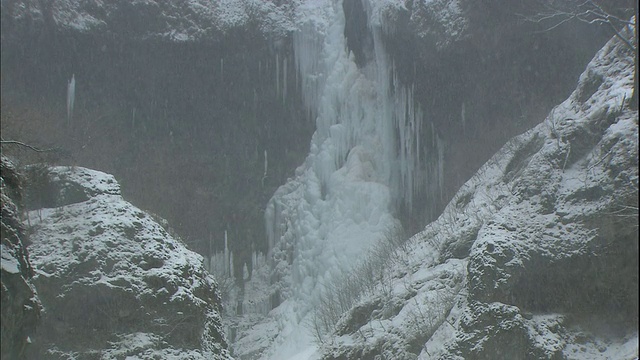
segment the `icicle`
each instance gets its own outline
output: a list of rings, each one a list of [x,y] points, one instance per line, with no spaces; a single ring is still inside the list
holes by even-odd
[[[283,71],[283,90],[282,99],[284,105],[287,97],[287,65],[288,61],[287,57],[284,58]]]
[[[462,128],[463,134],[465,133],[466,125],[465,107],[465,103],[463,101],[461,108],[461,114]]]
[[[75,98],[75,77],[73,73],[71,78],[68,83],[67,100],[67,125],[70,126],[71,124],[73,114]]]
[[[257,118],[258,108],[258,96],[257,91],[254,87],[253,94],[253,110],[254,116],[256,116]]]
[[[277,53],[276,54],[276,60],[275,58],[276,66],[276,95],[279,96],[280,94],[280,70],[279,57]]]
[[[213,237],[211,233],[209,233],[209,248],[208,255],[209,257],[213,257]]]
[[[279,188],[270,200],[265,211],[265,219],[269,250],[268,255],[272,281],[287,288],[274,303],[290,298],[306,300],[321,291],[321,282],[331,281],[337,263],[345,256],[350,260],[372,245],[378,235],[397,226],[395,206],[411,210],[418,195],[431,191],[432,187],[441,187],[441,161],[434,159],[439,156],[435,130],[431,124],[433,142],[429,136],[421,106],[414,98],[414,86],[405,86],[399,78],[395,63],[384,47],[384,32],[394,30],[372,5],[373,1],[364,1],[373,48],[366,67],[359,67],[348,53],[344,35],[345,17],[340,2],[331,2],[334,6],[326,6],[327,22],[306,21],[293,35],[295,75],[299,81],[305,107],[316,125],[307,160],[296,171],[296,178]],[[288,65],[286,57],[281,64],[276,56],[276,90],[286,98]],[[255,269],[260,269],[263,260],[260,255],[251,256]],[[350,237],[346,234],[350,229],[359,234],[371,231],[370,236]]]
[[[230,265],[230,255],[228,247],[228,235],[226,230],[225,229],[224,236],[224,241],[225,245],[224,252],[224,268],[225,266],[224,273],[225,275],[230,276],[230,271],[229,273]]]
[[[300,28],[293,36],[295,53],[294,54],[295,66],[300,77],[301,88],[304,102],[310,119],[315,122],[321,95],[321,90],[324,84],[324,76],[322,66],[321,67],[323,58],[322,53],[324,46],[324,39],[321,32],[311,23],[307,23]]]
[[[444,183],[444,165],[445,145],[443,141],[437,136],[437,150],[438,172],[438,190],[441,200],[443,200],[444,192],[443,193]]]
[[[264,151],[264,172],[263,177],[267,178],[268,166],[268,156],[266,148]]]
[[[253,251],[252,252],[252,257],[251,261],[252,267],[251,265],[252,270],[250,275],[251,275],[252,278],[254,274],[258,265],[257,260],[257,254],[255,250]]]
[[[268,253],[271,254],[273,246],[276,240],[275,228],[275,224],[277,220],[276,215],[274,210],[275,204],[275,200],[271,199],[267,205],[265,212],[265,227],[267,237]]]
[[[220,60],[220,71],[221,83],[224,83],[224,60],[222,57]]]

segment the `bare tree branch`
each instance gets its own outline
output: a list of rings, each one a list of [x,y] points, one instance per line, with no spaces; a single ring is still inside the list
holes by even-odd
[[[57,148],[44,149],[40,149],[28,144],[26,144],[22,142],[11,140],[0,140],[0,145],[16,145],[28,148],[29,149],[36,152],[55,152],[60,150]]]
[[[596,1],[589,0],[579,3],[568,1],[564,2],[560,5],[554,4],[544,1],[541,4],[545,10],[532,16],[518,15],[528,21],[541,24],[547,22],[556,22],[540,32],[547,32],[553,30],[570,21],[574,20],[589,24],[604,24],[611,28],[613,34],[623,42],[627,48],[635,53],[637,49],[633,41],[633,35],[627,37],[623,35],[623,30],[635,26],[635,22],[624,19],[603,9]]]

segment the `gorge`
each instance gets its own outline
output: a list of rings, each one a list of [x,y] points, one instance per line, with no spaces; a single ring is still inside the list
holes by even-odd
[[[191,249],[202,254],[222,285],[226,334],[234,357],[243,359],[334,358],[432,358],[432,352],[446,358],[497,358],[454,341],[447,352],[432,342],[451,325],[463,339],[487,312],[490,319],[516,320],[517,345],[506,358],[550,358],[570,348],[572,331],[559,334],[546,328],[565,324],[555,314],[573,314],[563,296],[552,305],[527,294],[532,291],[550,296],[529,273],[549,259],[536,251],[545,246],[522,245],[516,253],[485,239],[505,229],[532,230],[521,218],[556,214],[560,217],[538,222],[549,228],[561,223],[558,237],[578,236],[584,247],[558,246],[559,259],[576,259],[598,239],[615,237],[612,253],[619,254],[637,238],[637,227],[623,234],[594,235],[585,229],[609,229],[562,210],[579,199],[601,203],[594,214],[621,210],[604,200],[615,195],[627,207],[637,195],[637,166],[625,159],[637,159],[637,113],[630,109],[633,62],[621,43],[605,45],[618,56],[599,55],[577,83],[589,60],[613,36],[608,30],[573,21],[551,30],[548,24],[528,20],[541,11],[542,3],[509,2],[352,0],[334,1],[225,1],[52,2],[10,1],[2,2],[2,139],[16,139],[39,146],[64,148],[51,159],[10,149],[28,160],[97,168],[114,174],[122,184],[123,195],[135,204],[162,216]],[[622,291],[624,300],[611,311],[618,314],[628,313],[636,299],[637,241],[635,255],[623,261],[631,267],[598,267],[602,273],[622,272],[623,278],[604,290],[576,289],[598,299],[604,291]],[[584,174],[605,165],[595,159],[594,151],[608,151],[622,163],[613,178],[579,191],[558,174],[558,168]],[[316,311],[333,302],[354,273],[373,272],[330,316]],[[565,340],[560,350],[529,342],[530,327]],[[75,115],[68,117],[65,97],[70,79],[75,83]],[[503,251],[492,271],[480,270],[487,254]],[[537,182],[553,184],[554,196],[543,196]],[[541,180],[529,169],[537,156],[553,165],[536,163]],[[507,203],[515,216],[494,218]],[[587,118],[583,125],[563,125],[568,118]],[[576,279],[569,274],[553,285],[559,287]],[[509,339],[489,336],[505,350]],[[622,323],[625,342],[634,325]],[[539,124],[535,129],[501,147],[509,139]],[[599,105],[572,113],[592,100]],[[581,305],[581,309],[603,304],[596,300]],[[612,143],[626,144],[615,152]],[[425,323],[406,323],[412,317]]]

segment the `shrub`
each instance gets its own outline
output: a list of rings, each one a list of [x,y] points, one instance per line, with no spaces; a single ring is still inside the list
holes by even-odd
[[[377,289],[381,290],[384,298],[388,299],[391,295],[392,283],[392,276],[388,269],[394,263],[402,259],[402,251],[406,242],[406,238],[400,229],[394,229],[387,232],[383,238],[369,251],[364,259],[350,270],[334,277],[330,283],[324,284],[324,290],[320,296],[315,310],[311,317],[310,326],[318,343],[322,343],[325,336],[333,331],[335,326],[342,316],[352,308],[367,294],[373,294]]]

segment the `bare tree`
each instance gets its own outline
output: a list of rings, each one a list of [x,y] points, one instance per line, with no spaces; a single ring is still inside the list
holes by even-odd
[[[526,20],[545,25],[544,31],[550,31],[568,22],[573,21],[596,25],[602,25],[608,27],[612,32],[634,55],[634,85],[631,103],[632,109],[638,109],[638,64],[637,60],[638,48],[637,38],[638,16],[638,1],[613,2],[615,7],[603,0],[538,0],[541,10],[532,16],[523,16]]]
[[[61,150],[57,148],[43,149],[41,149],[36,147],[19,141],[11,140],[6,140],[3,139],[0,141],[0,145],[15,145],[30,149],[31,150],[37,152],[56,152]]]
[[[576,20],[584,23],[604,25],[610,28],[614,35],[624,42],[628,48],[635,51],[636,47],[632,32],[627,32],[628,35],[624,34],[624,29],[632,27],[636,24],[630,19],[633,9],[629,8],[623,9],[619,9],[617,14],[607,10],[596,1],[592,0],[580,1],[570,0],[560,1],[546,0],[541,3],[543,10],[532,17],[527,17],[528,20],[534,21],[540,23],[548,23],[549,27],[545,31],[552,30],[569,21]],[[629,18],[623,18],[626,14]]]

